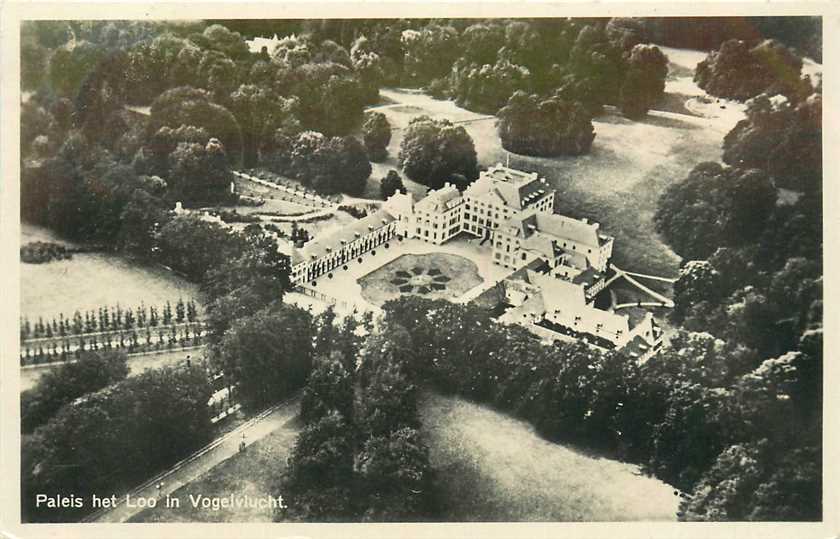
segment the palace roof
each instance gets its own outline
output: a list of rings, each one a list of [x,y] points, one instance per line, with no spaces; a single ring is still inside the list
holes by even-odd
[[[329,235],[316,238],[305,245],[300,251],[304,260],[308,261],[317,259],[339,250],[345,245],[351,243],[357,239],[395,220],[394,216],[386,210],[380,209],[374,213],[337,229]]]

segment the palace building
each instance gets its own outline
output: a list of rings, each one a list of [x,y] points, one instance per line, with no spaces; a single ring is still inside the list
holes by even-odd
[[[309,242],[301,250],[288,245],[286,254],[291,257],[291,272],[290,279],[293,284],[302,284],[313,280],[347,263],[396,237],[397,224],[393,215],[389,212],[383,209],[365,217],[328,235]]]
[[[463,230],[476,236],[487,238],[506,221],[529,209],[550,214],[554,212],[554,190],[550,189],[544,178],[539,178],[536,173],[528,173],[505,167],[499,164],[480,174],[479,178],[464,191]]]
[[[631,324],[631,317],[595,307],[595,296],[606,287],[615,238],[601,232],[599,224],[553,213],[555,193],[538,174],[523,172],[498,165],[486,171],[462,193],[449,183],[417,201],[411,193],[397,193],[384,202],[380,210],[324,237],[318,237],[300,249],[290,248],[293,285],[305,284],[331,272],[394,238],[416,239],[438,245],[448,242],[463,232],[479,238],[487,247],[493,263],[511,270],[511,274],[499,284],[505,308],[501,321],[526,325],[536,332],[568,340],[581,340],[603,349],[624,349],[642,361],[654,353],[661,342],[661,332],[650,313]]]

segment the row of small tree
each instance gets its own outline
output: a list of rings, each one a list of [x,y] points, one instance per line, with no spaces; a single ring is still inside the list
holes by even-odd
[[[103,350],[122,350],[128,353],[135,353],[158,350],[171,349],[178,347],[197,346],[203,342],[203,330],[199,323],[193,324],[159,326],[155,331],[151,328],[122,330],[104,336],[93,334],[55,339],[33,346],[22,342],[21,357],[21,365],[28,365],[59,361],[66,361],[81,357],[85,352]]]
[[[135,309],[121,307],[119,304],[111,307],[100,307],[96,310],[86,310],[83,316],[77,309],[71,318],[66,318],[63,313],[47,322],[41,317],[33,324],[27,316],[22,317],[20,325],[20,334],[21,340],[70,336],[101,332],[149,328],[198,321],[198,311],[195,301],[179,299],[174,308],[168,300],[160,310],[154,305],[148,307],[143,303]]]

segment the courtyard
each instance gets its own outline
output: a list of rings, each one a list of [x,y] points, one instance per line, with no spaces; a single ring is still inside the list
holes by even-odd
[[[384,302],[398,297],[402,294],[414,294],[434,299],[448,299],[452,301],[461,301],[475,296],[483,290],[498,283],[511,273],[510,269],[493,264],[490,257],[491,253],[489,246],[480,246],[481,239],[462,234],[443,245],[436,245],[417,239],[393,240],[336,269],[331,272],[305,284],[303,288],[334,301],[339,310],[359,309],[377,311]]]
[[[362,297],[369,302],[378,306],[403,294],[419,295],[431,299],[454,299],[483,282],[478,273],[478,269],[475,263],[458,255],[442,253],[430,253],[417,255],[409,254],[403,255],[382,267],[359,279]]]

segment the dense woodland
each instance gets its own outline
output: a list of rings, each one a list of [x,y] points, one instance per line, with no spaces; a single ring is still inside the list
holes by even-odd
[[[435,516],[435,477],[419,433],[416,394],[421,385],[495,406],[529,421],[547,438],[595,447],[635,463],[684,492],[681,517],[688,520],[811,520],[821,518],[822,325],[821,96],[794,74],[804,53],[819,59],[819,20],[793,18],[505,20],[208,21],[191,23],[42,21],[22,29],[22,87],[28,94],[21,115],[21,216],[72,239],[90,241],[139,259],[167,264],[200,284],[206,295],[210,363],[238,387],[245,406],[254,411],[303,389],[302,431],[280,488],[292,499],[305,500],[277,520],[418,520]],[[632,120],[645,114],[662,95],[667,59],[655,44],[698,48],[711,53],[695,74],[709,94],[749,101],[747,116],[723,140],[723,163],[704,163],[673,183],[661,197],[654,222],[663,238],[684,261],[675,287],[674,336],[664,351],[642,366],[618,353],[602,353],[579,344],[545,347],[523,328],[498,325],[479,307],[406,298],[390,303],[380,325],[362,316],[335,323],[332,311],[316,317],[279,301],[288,286],[288,261],[257,225],[239,233],[171,210],[177,200],[188,206],[230,202],[230,167],[260,165],[325,193],[360,193],[375,161],[382,159],[391,135],[387,120],[364,112],[385,85],[414,86],[473,110],[496,113],[502,144],[511,151],[543,156],[587,153],[595,136],[591,119],[610,105]],[[210,389],[202,369],[160,370],[125,379],[125,357],[93,355],[57,371],[24,400],[23,492],[108,492],[141,480],[182,457],[212,436],[206,404]],[[421,117],[410,124],[397,157],[406,176],[433,187],[450,180],[463,187],[478,175],[474,143],[461,127]],[[276,51],[251,54],[244,39],[277,33],[283,39]],[[40,514],[25,506],[25,519],[78,518],[78,512]],[[396,173],[383,182],[383,195],[404,188]]]

